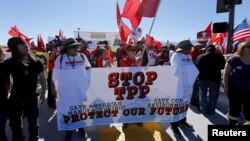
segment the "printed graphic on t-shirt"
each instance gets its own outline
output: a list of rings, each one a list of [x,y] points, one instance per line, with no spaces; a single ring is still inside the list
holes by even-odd
[[[66,54],[62,54],[64,55],[62,56],[57,57],[56,61],[55,62],[55,67],[53,68],[58,69],[62,69],[66,70],[71,69],[77,69],[83,67],[91,67],[91,66],[87,58],[84,54],[79,54],[73,57],[71,56],[67,56]]]
[[[187,58],[182,58],[182,62],[185,63],[187,63],[191,61],[191,59]]]
[[[148,54],[148,65],[155,65],[156,57],[157,56],[155,52],[153,51],[149,51]]]
[[[67,61],[65,62],[65,66],[69,66],[74,65],[75,66],[79,65],[83,65],[84,63],[83,59],[82,61],[75,61],[71,62]],[[72,63],[72,64],[71,65],[71,63]]]

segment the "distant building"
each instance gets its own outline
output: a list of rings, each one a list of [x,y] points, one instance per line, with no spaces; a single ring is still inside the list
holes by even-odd
[[[78,36],[83,39],[87,41],[89,41],[97,43],[97,42],[107,40],[110,46],[110,47],[114,49],[119,47],[120,41],[120,37],[118,32],[89,32],[81,31],[77,32],[79,31],[74,31],[74,37],[77,38],[78,38]]]

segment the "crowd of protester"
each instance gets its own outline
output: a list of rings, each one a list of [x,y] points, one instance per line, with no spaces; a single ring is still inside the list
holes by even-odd
[[[198,41],[193,44],[188,40],[180,41],[177,45],[171,44],[163,46],[160,50],[153,45],[146,46],[144,40],[139,41],[135,44],[131,44],[121,43],[119,48],[113,52],[107,40],[98,42],[95,50],[91,51],[88,48],[88,43],[83,39],[66,38],[61,43],[55,42],[47,44],[47,50],[49,57],[47,84],[48,95],[47,99],[47,103],[50,108],[56,108],[56,91],[52,80],[53,68],[62,69],[73,69],[81,67],[88,69],[98,67],[126,67],[147,66],[170,65],[178,65],[182,66],[189,65],[195,65],[199,74],[192,88],[193,90],[190,96],[190,103],[198,108],[204,115],[214,114],[217,104],[221,82],[221,73],[225,65],[224,82],[224,93],[227,94],[229,101],[229,112],[228,117],[230,125],[236,125],[241,112],[242,106],[246,121],[250,121],[250,107],[249,103],[250,83],[250,41],[240,43],[234,56],[227,61],[216,47],[212,44],[208,45],[202,41]],[[8,50],[13,56],[5,61],[3,49],[0,47],[0,116],[0,141],[7,141],[5,129],[7,119],[10,119],[10,126],[13,134],[12,141],[24,141],[24,136],[22,126],[22,117],[24,113],[27,118],[29,127],[29,141],[35,141],[39,139],[39,126],[38,122],[39,108],[39,104],[43,102],[45,98],[46,85],[46,81],[44,73],[44,68],[41,62],[37,60],[29,53],[27,44],[19,37],[14,37],[9,39],[8,44]],[[186,122],[186,117],[179,121],[171,123],[171,128],[175,135],[182,136],[178,127],[183,126],[193,130],[193,126]],[[72,131],[66,131],[65,137],[65,141],[70,141],[72,137]],[[42,87],[42,91],[39,95],[36,90],[37,88],[38,76]],[[85,131],[83,127],[77,130],[84,139]],[[11,89],[10,86],[10,75],[13,80]],[[141,122],[136,124],[140,126],[144,126]],[[124,123],[125,128],[128,125]]]

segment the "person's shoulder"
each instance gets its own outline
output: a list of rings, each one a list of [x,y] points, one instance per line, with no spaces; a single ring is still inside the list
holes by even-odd
[[[66,54],[64,52],[63,54],[59,54],[57,57],[57,59],[61,58],[62,57],[66,57]]]
[[[13,58],[8,58],[10,59],[7,59],[3,62],[6,64],[14,63],[13,62]]]
[[[171,57],[171,58],[175,58],[180,56],[181,54],[177,52],[174,52]]]
[[[222,54],[214,52],[214,55],[219,58],[224,58],[225,60],[225,56]]]
[[[239,56],[230,56],[229,58],[228,56],[227,62],[232,65],[235,64],[239,64],[241,61]]]
[[[240,57],[236,55],[234,56],[229,57],[228,61],[236,61],[240,60]]]
[[[77,56],[86,55],[84,53],[80,52],[79,53],[78,51]]]
[[[90,53],[92,52],[88,49],[84,50],[89,53]]]
[[[63,58],[65,54],[59,54],[55,59],[54,63],[55,62],[56,62],[62,59],[63,59]]]
[[[43,63],[39,60],[35,60],[34,63],[35,68],[38,67],[43,67]]]
[[[203,54],[199,55],[195,61],[201,60],[203,57],[204,59],[204,56],[206,55]]]
[[[211,53],[207,52],[202,54],[201,54],[196,58],[202,58],[207,57],[213,55]]]
[[[182,53],[177,52],[173,52],[173,57],[175,54],[175,56],[180,54]]]
[[[14,58],[8,58],[10,59],[6,59],[3,64],[3,67],[6,69],[10,69],[11,68],[15,69],[15,65],[16,67],[15,63],[16,65],[15,60],[12,59]]]
[[[84,58],[88,57],[83,53],[79,53],[78,52],[77,57],[86,57]]]

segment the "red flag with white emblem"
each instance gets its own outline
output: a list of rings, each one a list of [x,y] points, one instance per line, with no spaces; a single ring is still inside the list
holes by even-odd
[[[129,35],[131,34],[131,31],[129,27],[123,23],[123,20],[122,22],[119,6],[117,1],[117,8],[116,6],[117,10],[117,23],[119,28],[119,32],[121,40],[122,43],[126,43],[127,40]]]

